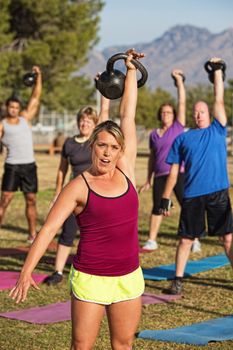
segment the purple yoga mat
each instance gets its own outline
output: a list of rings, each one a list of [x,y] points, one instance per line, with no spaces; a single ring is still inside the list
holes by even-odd
[[[11,312],[0,313],[1,318],[2,317],[24,321],[31,323],[42,324],[46,324],[67,321],[71,319],[70,306],[70,301],[64,302],[56,303],[44,306],[27,309]],[[181,296],[167,295],[156,295],[144,293],[142,297],[142,304],[155,304],[168,302],[177,299]]]
[[[146,293],[145,292],[142,296],[142,303],[143,305],[154,304],[159,304],[168,302],[176,300],[181,298],[181,295],[175,295],[165,294],[157,295]]]
[[[65,302],[56,303],[44,306],[21,310],[13,312],[0,313],[0,316],[13,319],[29,322],[29,323],[44,324],[66,321],[71,319],[70,305],[70,301]]]
[[[18,247],[14,248],[8,247],[10,248],[0,248],[0,256],[4,256],[19,255],[24,255],[28,253],[30,246],[20,246]],[[56,241],[52,241],[49,245],[47,249],[47,251],[51,251],[53,252],[57,250],[57,243]]]
[[[0,256],[4,256],[19,255],[24,255],[28,253],[24,250],[17,248],[0,248]]]
[[[19,272],[1,271],[0,272],[0,290],[9,289],[13,288],[15,285],[18,279],[20,273]],[[36,283],[39,283],[43,281],[47,276],[46,274],[33,274],[32,276]]]

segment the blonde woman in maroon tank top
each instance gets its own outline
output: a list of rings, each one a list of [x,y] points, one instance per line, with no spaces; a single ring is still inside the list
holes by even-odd
[[[134,166],[135,168],[137,142],[136,137],[135,117],[137,98],[137,83],[136,68],[131,62],[132,58],[138,59],[145,56],[130,49],[125,63],[127,68],[124,93],[120,105],[120,128],[112,121],[101,123],[94,131],[90,142],[92,151],[92,164],[90,168],[72,181],[63,189],[48,216],[46,221],[30,249],[16,286],[11,290],[10,295],[18,303],[25,300],[30,286],[39,289],[32,277],[32,273],[47,247],[65,220],[72,212],[76,215],[80,228],[80,240],[70,275],[72,327],[72,350],[93,348],[105,310],[107,314],[110,332],[111,346],[114,350],[131,349],[141,314],[141,295],[144,290],[144,281],[139,263],[138,250],[137,223],[138,201],[135,185]]]

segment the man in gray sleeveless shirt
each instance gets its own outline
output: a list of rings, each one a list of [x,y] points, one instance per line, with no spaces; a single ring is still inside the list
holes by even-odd
[[[26,216],[28,223],[29,231],[28,242],[32,243],[36,235],[36,203],[37,181],[37,175],[33,149],[32,133],[30,125],[30,121],[34,118],[38,110],[42,88],[42,81],[40,68],[36,65],[32,69],[37,75],[36,81],[29,101],[25,109],[21,111],[21,101],[14,97],[10,97],[6,102],[6,116],[0,123],[0,134],[1,140],[7,150],[2,181],[2,191],[0,203],[0,225],[2,224],[5,211],[12,199],[15,192],[19,189],[24,193],[26,208]]]

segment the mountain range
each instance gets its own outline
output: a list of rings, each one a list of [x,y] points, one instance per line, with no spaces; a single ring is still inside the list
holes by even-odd
[[[114,54],[120,52],[124,52],[130,47],[134,47],[137,51],[144,52],[146,55],[142,62],[148,70],[148,77],[147,86],[152,89],[159,87],[174,93],[174,85],[170,75],[173,68],[179,68],[183,70],[186,77],[186,85],[191,86],[199,83],[206,84],[208,83],[207,75],[203,67],[205,62],[212,57],[221,57],[225,61],[227,66],[226,75],[226,80],[233,79],[233,27],[216,34],[211,33],[209,30],[190,25],[176,25],[167,31],[161,36],[148,43],[133,43],[127,46],[113,46],[105,48],[103,51],[92,50],[89,55],[88,62],[81,72],[93,79],[96,73],[106,70],[106,61]],[[115,63],[114,68],[123,70],[122,60]]]

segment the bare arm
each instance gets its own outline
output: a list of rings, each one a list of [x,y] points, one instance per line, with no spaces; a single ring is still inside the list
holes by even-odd
[[[61,156],[60,163],[57,173],[56,182],[55,194],[50,204],[49,208],[50,210],[56,201],[61,191],[62,191],[65,179],[68,169],[69,166],[68,161],[66,158]]]
[[[110,100],[106,98],[102,95],[101,96],[100,107],[100,111],[99,115],[98,124],[99,124],[109,119],[109,112],[110,104]]]
[[[35,117],[39,107],[41,94],[42,90],[42,80],[40,68],[38,66],[34,66],[32,70],[37,73],[37,74],[36,82],[33,88],[31,96],[27,106],[26,109],[21,112],[22,116],[23,116],[29,121],[33,119]]]
[[[0,140],[3,136],[3,125],[1,121],[0,124]]]
[[[167,178],[165,187],[164,191],[162,195],[162,198],[166,199],[170,199],[172,192],[176,184],[179,173],[180,165],[178,164],[172,164],[168,178]],[[170,214],[169,210],[162,213],[166,216],[169,216]]]
[[[224,84],[222,76],[222,71],[219,69],[214,72],[214,101],[213,110],[214,116],[224,127],[227,123],[227,118],[225,110],[224,101]],[[209,61],[216,62],[222,61],[221,60],[220,58],[213,58]]]
[[[15,287],[11,290],[10,295],[18,303],[25,300],[29,289],[31,285],[38,289],[38,288],[33,280],[31,275],[34,269],[45,252],[49,244],[68,216],[77,208],[81,211],[85,204],[85,192],[86,188],[81,179],[75,179],[64,188],[50,212],[44,224],[32,245],[29,251],[18,281]],[[77,194],[77,188],[79,188],[78,192]]]
[[[68,169],[69,166],[68,161],[65,157],[61,156],[60,163],[57,174],[56,183],[56,187],[55,194],[56,198],[60,193],[63,187],[65,179]]]
[[[128,175],[133,182],[135,182],[134,175],[134,170],[136,158],[137,150],[137,143],[136,128],[135,119],[137,100],[137,80],[136,69],[134,65],[130,62],[132,58],[137,58],[144,57],[144,54],[139,54],[133,50],[128,50],[128,58],[126,61],[127,73],[126,75],[124,92],[121,100],[120,107],[120,125],[124,135],[125,141],[124,161],[125,161],[126,168],[128,171]]]
[[[144,185],[140,187],[139,192],[140,193],[144,191],[149,189],[151,186],[151,182],[152,176],[154,172],[154,166],[153,168],[154,160],[154,152],[151,148],[149,158],[148,157],[147,171],[147,179]]]
[[[184,126],[185,126],[186,120],[186,94],[183,79],[183,71],[178,69],[174,69],[172,72],[172,75],[176,81],[177,89],[178,108],[177,113],[177,120]]]

